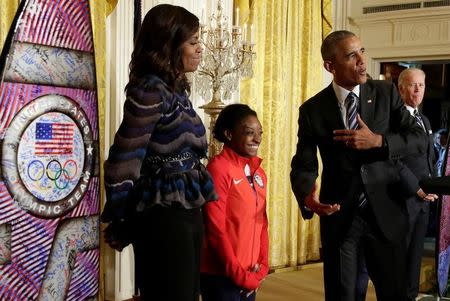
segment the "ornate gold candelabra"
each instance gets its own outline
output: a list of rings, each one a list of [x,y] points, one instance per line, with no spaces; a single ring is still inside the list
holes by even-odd
[[[239,26],[239,9],[236,10],[234,26],[229,26],[227,17],[223,13],[222,0],[217,1],[217,11],[209,17],[208,24],[205,24],[202,15],[200,27],[200,39],[204,49],[202,60],[198,69],[194,76],[194,81],[196,89],[204,99],[211,99],[208,103],[200,107],[209,115],[210,119],[209,129],[210,131],[210,139],[208,151],[210,157],[220,152],[222,145],[213,139],[211,134],[219,113],[226,105],[221,99],[229,99],[233,91],[238,88],[240,78],[251,77],[253,74],[252,64],[255,56],[254,47],[254,37],[253,24],[249,29],[246,23],[243,27]]]

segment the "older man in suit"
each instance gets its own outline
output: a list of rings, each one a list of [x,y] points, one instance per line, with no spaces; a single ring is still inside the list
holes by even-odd
[[[413,301],[418,297],[421,260],[424,244],[424,240],[427,230],[430,209],[429,203],[437,199],[437,195],[425,193],[419,184],[419,180],[424,180],[431,177],[433,173],[435,157],[433,146],[434,141],[429,120],[418,110],[423,100],[425,89],[425,74],[421,69],[413,68],[409,68],[402,71],[399,76],[398,83],[399,92],[402,99],[407,110],[426,134],[427,138],[427,147],[425,152],[405,157],[400,160],[405,164],[406,168],[401,169],[401,175],[402,189],[405,195],[409,220],[409,230],[406,239],[407,248],[406,261],[407,301]],[[367,287],[368,277],[364,267],[364,262],[362,262],[360,275],[358,275],[358,284],[360,284],[357,294],[364,297]],[[358,300],[365,300],[361,297],[357,297]]]
[[[425,133],[417,124],[402,104],[394,85],[381,81],[367,80],[364,49],[359,38],[353,33],[346,31],[335,31],[325,38],[321,49],[325,69],[333,74],[333,83],[300,106],[297,150],[291,162],[291,184],[304,218],[311,218],[315,212],[321,216],[321,239],[323,251],[325,300],[354,300],[358,252],[364,252],[370,277],[374,283],[378,300],[406,300],[405,268],[406,236],[408,225],[405,205],[398,193],[400,165],[395,162],[405,155],[425,151]],[[316,182],[318,171],[317,147],[320,152],[323,164],[320,199]]]
[[[402,160],[411,172],[405,175],[407,186],[406,192],[408,193],[407,208],[409,219],[409,231],[407,237],[407,290],[408,300],[414,301],[418,294],[419,290],[419,284],[421,261],[425,237],[427,229],[429,216],[429,202],[437,199],[437,195],[425,193],[419,186],[419,180],[430,178],[433,173],[435,159],[433,145],[434,142],[430,123],[426,116],[418,111],[423,99],[425,90],[425,74],[422,70],[415,68],[410,68],[402,71],[399,76],[398,84],[400,95],[408,112],[415,118],[416,122],[423,130],[427,136],[427,147],[425,152],[406,157]]]

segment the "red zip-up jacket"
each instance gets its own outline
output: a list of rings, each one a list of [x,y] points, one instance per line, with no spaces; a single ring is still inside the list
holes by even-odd
[[[229,147],[224,146],[222,152],[210,161],[207,167],[212,176],[215,188],[219,196],[218,201],[209,202],[203,208],[205,220],[205,237],[201,263],[201,272],[203,273],[228,277],[238,286],[249,290],[253,290],[260,286],[260,281],[268,274],[268,222],[266,212],[266,176],[260,165],[262,160],[256,156],[248,158],[240,156]],[[244,173],[244,168],[247,163],[250,167],[250,172],[253,184],[253,188]],[[260,269],[257,273],[250,271],[257,263],[260,264]]]

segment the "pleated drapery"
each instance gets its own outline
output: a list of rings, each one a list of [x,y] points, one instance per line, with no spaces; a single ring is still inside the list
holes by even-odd
[[[268,177],[268,213],[270,225],[270,263],[273,268],[294,266],[319,259],[320,238],[319,233],[319,219],[316,215],[311,221],[302,221],[298,206],[291,190],[289,176],[291,159],[295,151],[297,141],[298,119],[298,106],[323,88],[323,72],[320,50],[322,39],[331,29],[331,0],[318,1],[314,0],[293,1],[285,0],[236,0],[235,7],[240,7],[240,22],[254,25],[256,37],[256,61],[254,67],[254,76],[250,79],[241,82],[241,102],[249,105],[256,110],[264,128],[263,140],[259,155],[264,159],[263,165]]]

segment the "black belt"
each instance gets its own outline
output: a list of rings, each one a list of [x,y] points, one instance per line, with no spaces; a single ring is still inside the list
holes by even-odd
[[[197,155],[191,152],[184,152],[179,154],[167,156],[155,155],[149,156],[145,158],[142,170],[143,175],[153,176],[159,174],[169,174],[181,172],[195,168],[201,163]]]
[[[191,152],[187,152],[187,151],[176,155],[162,156],[164,155],[153,155],[149,156],[144,160],[146,160],[148,164],[160,164],[164,163],[181,162],[190,159],[197,156]]]

